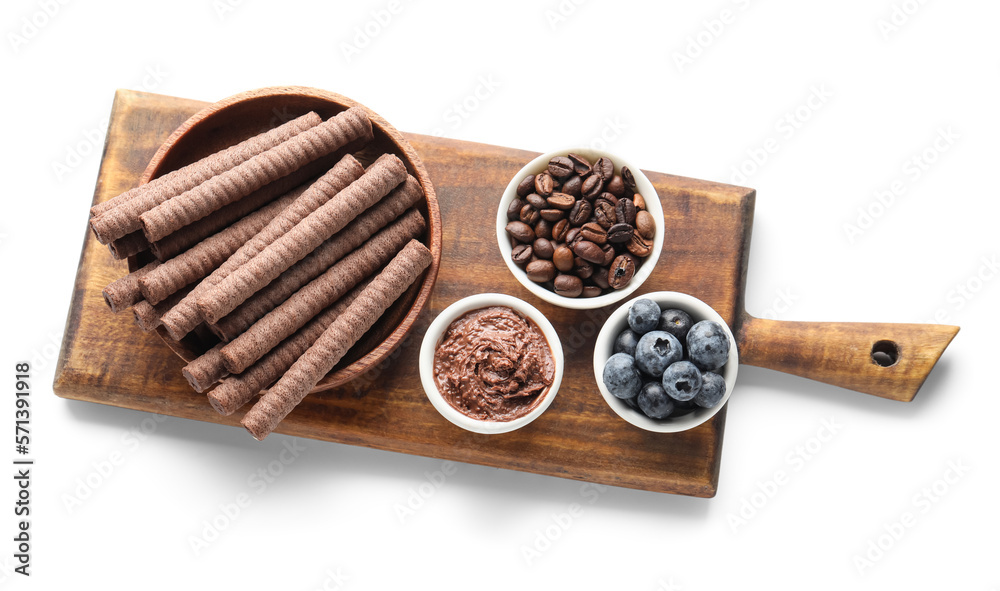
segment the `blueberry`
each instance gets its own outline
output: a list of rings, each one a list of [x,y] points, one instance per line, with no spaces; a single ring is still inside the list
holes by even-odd
[[[630,398],[624,399],[624,402],[632,409],[641,412],[641,410],[638,405],[638,395]],[[641,389],[640,392],[641,394]]]
[[[632,330],[641,335],[653,330],[657,327],[659,320],[660,308],[652,299],[644,298],[635,301],[630,307],[628,317],[628,323]]]
[[[689,330],[693,323],[691,316],[685,311],[677,309],[667,309],[661,313],[657,329],[671,333],[683,343]]]
[[[633,357],[624,353],[616,353],[607,360],[603,370],[603,381],[610,393],[617,398],[626,399],[635,397],[642,385],[642,380],[638,371],[635,366],[635,361]]]
[[[672,364],[663,372],[662,383],[664,389],[669,396],[678,401],[690,401],[698,394],[702,385],[702,378],[701,373],[697,367],[689,361],[679,361]]]
[[[636,365],[642,372],[651,377],[658,378],[662,376],[664,370],[673,363],[683,359],[683,348],[679,340],[669,333],[661,331],[653,331],[645,334],[640,338],[635,350]]]
[[[613,349],[614,353],[625,353],[634,356],[639,337],[635,332],[630,329],[625,329],[615,340]]]
[[[675,401],[675,405],[674,410],[671,416],[677,418],[691,413],[698,408],[692,399],[691,401]]]
[[[711,372],[704,372],[702,375],[702,387],[698,394],[694,397],[693,402],[699,406],[706,408],[711,408],[720,402],[726,391],[726,384],[724,379],[721,375]]]
[[[722,367],[728,360],[730,348],[729,338],[722,326],[713,321],[706,320],[697,323],[689,331],[686,339],[687,345],[688,359],[704,371],[713,371]]]
[[[655,381],[651,381],[646,383],[642,388],[637,398],[638,408],[647,416],[654,419],[663,419],[671,415],[674,409],[675,403],[667,394],[661,384]]]

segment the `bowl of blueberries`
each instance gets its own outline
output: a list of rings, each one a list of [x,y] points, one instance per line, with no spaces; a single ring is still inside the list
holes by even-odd
[[[645,294],[622,305],[608,318],[597,337],[594,352],[594,368],[596,380],[602,395],[612,410],[629,423],[649,431],[666,433],[685,431],[707,422],[725,405],[731,394],[738,370],[738,353],[735,339],[729,327],[718,313],[706,303],[688,294],[664,291]]]

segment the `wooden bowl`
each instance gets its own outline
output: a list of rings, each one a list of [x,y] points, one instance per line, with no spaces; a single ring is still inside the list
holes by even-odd
[[[371,110],[348,98],[331,92],[307,87],[282,86],[248,91],[217,102],[192,116],[169,136],[150,161],[140,180],[142,184],[311,111],[315,111],[325,120],[351,107],[365,107],[373,126],[374,140],[363,147],[349,145],[323,159],[331,166],[346,153],[353,153],[365,167],[383,153],[392,153],[404,162],[409,173],[418,180],[426,198],[417,204],[428,223],[428,229],[420,240],[432,251],[433,263],[421,278],[410,287],[316,387],[313,392],[335,388],[375,368],[406,338],[427,303],[439,269],[442,239],[440,213],[435,193],[428,174],[413,148],[392,125]],[[166,344],[186,362],[190,362],[214,345],[218,340],[207,330],[194,331],[180,341],[174,341],[161,326],[157,331]],[[129,258],[129,270],[135,270],[146,263],[149,252]]]

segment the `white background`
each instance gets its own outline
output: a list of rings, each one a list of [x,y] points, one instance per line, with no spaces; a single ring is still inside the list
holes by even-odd
[[[7,0],[2,7],[3,214],[0,219],[3,284],[2,364],[10,375],[15,359],[34,359],[31,580],[13,573],[14,485],[6,476],[0,496],[0,585],[54,589],[96,581],[109,588],[260,588],[271,589],[506,588],[731,589],[735,587],[998,590],[1000,454],[996,383],[997,278],[996,189],[1000,5],[985,1],[851,0],[825,4],[776,0],[681,3],[514,1],[491,3],[368,0],[334,3],[205,0],[163,3]],[[743,366],[728,416],[718,496],[700,499],[584,485],[579,482],[279,436],[257,444],[243,430],[56,398],[51,385],[114,91],[125,87],[208,101],[276,83],[315,86],[351,96],[404,130],[541,151],[574,143],[602,144],[648,169],[728,182],[744,167],[739,183],[758,189],[747,291],[748,311],[785,320],[932,322],[937,313],[963,328],[913,403],[895,402]],[[249,476],[277,460],[286,442],[305,449],[264,487]],[[189,543],[213,519],[227,527],[198,554]],[[252,501],[234,519],[219,517],[242,493]],[[875,195],[898,181],[903,191],[883,206]],[[838,425],[834,436],[815,439],[825,421]],[[13,431],[13,395],[1,413]],[[788,476],[780,487],[769,483],[779,469]],[[103,476],[112,453],[124,460]]]

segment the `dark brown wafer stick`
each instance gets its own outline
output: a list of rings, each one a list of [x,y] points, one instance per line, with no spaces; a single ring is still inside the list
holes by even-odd
[[[194,163],[155,179],[109,200],[112,205],[106,206],[99,204],[94,207],[103,211],[91,219],[91,227],[100,242],[106,244],[142,228],[138,216],[168,199],[181,194],[211,178],[234,167],[304,131],[321,123],[321,119],[316,113],[309,113],[271,130],[248,139],[236,145],[206,157]]]
[[[182,369],[182,373],[192,387],[199,393],[203,392],[217,382],[228,375],[223,364],[220,351],[223,344],[219,343],[211,349],[188,364]]]
[[[215,323],[294,264],[306,256],[331,236],[340,230],[362,212],[381,199],[406,178],[405,165],[395,155],[385,154],[370,166],[361,177],[260,252],[251,260],[234,271],[221,282],[199,297],[197,304],[203,320]]]
[[[255,294],[218,322],[207,326],[224,341],[232,340],[306,284],[316,278],[339,260],[362,244],[376,232],[400,216],[404,211],[422,198],[423,192],[417,180],[410,176],[404,183],[371,208],[365,212],[303,259],[284,272],[277,278]],[[419,211],[413,210],[405,215],[420,216]]]
[[[151,332],[161,325],[161,316],[174,305],[185,295],[189,292],[190,288],[186,288],[174,294],[173,294],[164,301],[154,305],[145,300],[141,300],[135,303],[132,308],[136,324],[145,332]]]
[[[205,239],[188,250],[161,264],[155,269],[143,275],[139,280],[139,288],[144,298],[152,304],[158,303],[185,286],[198,281],[213,271],[272,221],[276,217],[307,190],[304,186],[266,205],[212,236]]]
[[[365,278],[387,263],[411,240],[423,233],[426,224],[418,212],[416,216],[405,216],[376,234],[361,247],[342,259],[321,275],[303,287],[237,337],[223,347],[221,351],[226,368],[231,373],[240,373],[307,322],[323,309],[330,305]]]
[[[240,374],[231,376],[208,394],[209,403],[221,414],[225,416],[230,415],[248,402],[262,390],[279,378],[315,341],[332,323],[358,296],[372,279],[368,279],[350,291],[334,304],[319,314],[302,328]],[[219,355],[218,360],[219,366],[215,371],[225,372]]]
[[[156,260],[110,284],[101,291],[105,301],[114,313],[120,312],[132,306],[142,298],[139,286],[139,280],[142,276],[158,267],[160,263]]]
[[[327,158],[314,162],[253,192],[249,195],[185,227],[150,245],[150,249],[154,256],[162,262],[177,255],[205,238],[214,234],[284,194],[294,189],[327,170],[330,165]],[[138,234],[142,235],[141,229]]]
[[[133,198],[137,194],[133,191],[129,190],[109,199],[93,205],[89,212],[91,217],[97,217]]]
[[[163,325],[172,338],[179,340],[196,327],[202,320],[201,314],[196,304],[201,295],[209,291],[242,265],[267,246],[266,242],[278,238],[278,230],[286,225],[275,226],[274,231],[269,230],[262,235],[260,240],[253,239],[201,282],[192,293],[164,316]],[[317,203],[324,200],[327,202],[364,172],[359,163],[351,156],[346,156],[312,185],[303,196],[307,198],[304,204]],[[294,213],[305,213],[306,207],[296,209]]]
[[[303,219],[339,193],[364,173],[364,168],[353,156],[348,154],[341,159],[336,165],[309,187],[305,193],[237,251],[211,276],[211,286],[216,284],[242,265],[250,260],[275,240],[286,233]]]
[[[136,231],[123,237],[108,243],[108,247],[113,257],[120,260],[139,253],[149,249],[150,245],[141,231]]]
[[[310,129],[305,131],[227,171],[212,178],[184,193],[166,201],[139,216],[143,231],[149,241],[154,242],[179,229],[245,196],[264,185],[275,180],[356,140],[370,140],[373,136],[371,124],[363,108],[353,107]]]
[[[341,359],[346,353],[375,323],[389,307],[424,271],[432,262],[431,252],[418,241],[412,240],[363,291],[357,299],[349,306],[293,365],[258,401],[240,422],[257,440],[263,440],[277,425]]]

